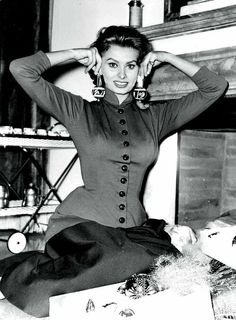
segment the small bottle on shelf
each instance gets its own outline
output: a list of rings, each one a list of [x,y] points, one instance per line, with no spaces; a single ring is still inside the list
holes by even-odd
[[[143,8],[144,6],[140,0],[133,0],[129,2],[129,26],[136,27],[136,28],[141,27],[142,27],[142,20]]]

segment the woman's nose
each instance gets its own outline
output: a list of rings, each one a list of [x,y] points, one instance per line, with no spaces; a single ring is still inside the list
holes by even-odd
[[[125,68],[120,68],[119,70],[119,74],[118,74],[121,79],[124,79],[126,76]]]

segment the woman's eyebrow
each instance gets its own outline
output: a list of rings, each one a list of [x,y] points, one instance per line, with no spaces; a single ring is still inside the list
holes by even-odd
[[[117,63],[119,62],[115,59],[113,58],[108,58],[107,61],[110,61],[111,60]]]
[[[128,61],[127,64],[132,63],[137,63],[137,60],[130,60],[132,61]]]
[[[110,61],[111,60],[117,63],[119,63],[119,61],[113,58],[108,58],[107,61]],[[137,63],[137,60],[133,60],[126,62],[126,64],[135,63]]]

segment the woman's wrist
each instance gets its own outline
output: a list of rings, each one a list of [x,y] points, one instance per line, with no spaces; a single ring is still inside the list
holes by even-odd
[[[178,69],[186,74],[187,76],[191,77],[201,68],[198,65],[190,61],[186,60],[179,56],[169,53],[167,62]]]
[[[70,49],[68,50],[70,54],[70,59],[76,59],[76,54],[75,49]]]
[[[178,63],[180,59],[177,55],[167,52],[166,55],[166,57],[165,62],[170,64],[174,66]]]

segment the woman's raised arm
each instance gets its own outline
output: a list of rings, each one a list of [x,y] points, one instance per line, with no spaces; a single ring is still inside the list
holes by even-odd
[[[58,51],[50,52],[46,53],[47,56],[50,62],[51,66],[56,66],[54,65],[62,64],[74,61],[76,61],[85,66],[86,66],[86,72],[87,72],[93,68],[95,75],[99,72],[101,65],[101,58],[96,48],[90,48],[86,49],[80,48],[76,48],[78,49],[71,49]]]
[[[192,62],[186,60],[180,57],[168,52],[162,51],[153,51],[149,53],[148,53],[141,64],[140,71],[141,76],[148,76],[152,69],[152,68],[157,66],[162,63],[168,63],[175,67],[186,74],[187,76],[192,77],[200,68],[199,66]]]

